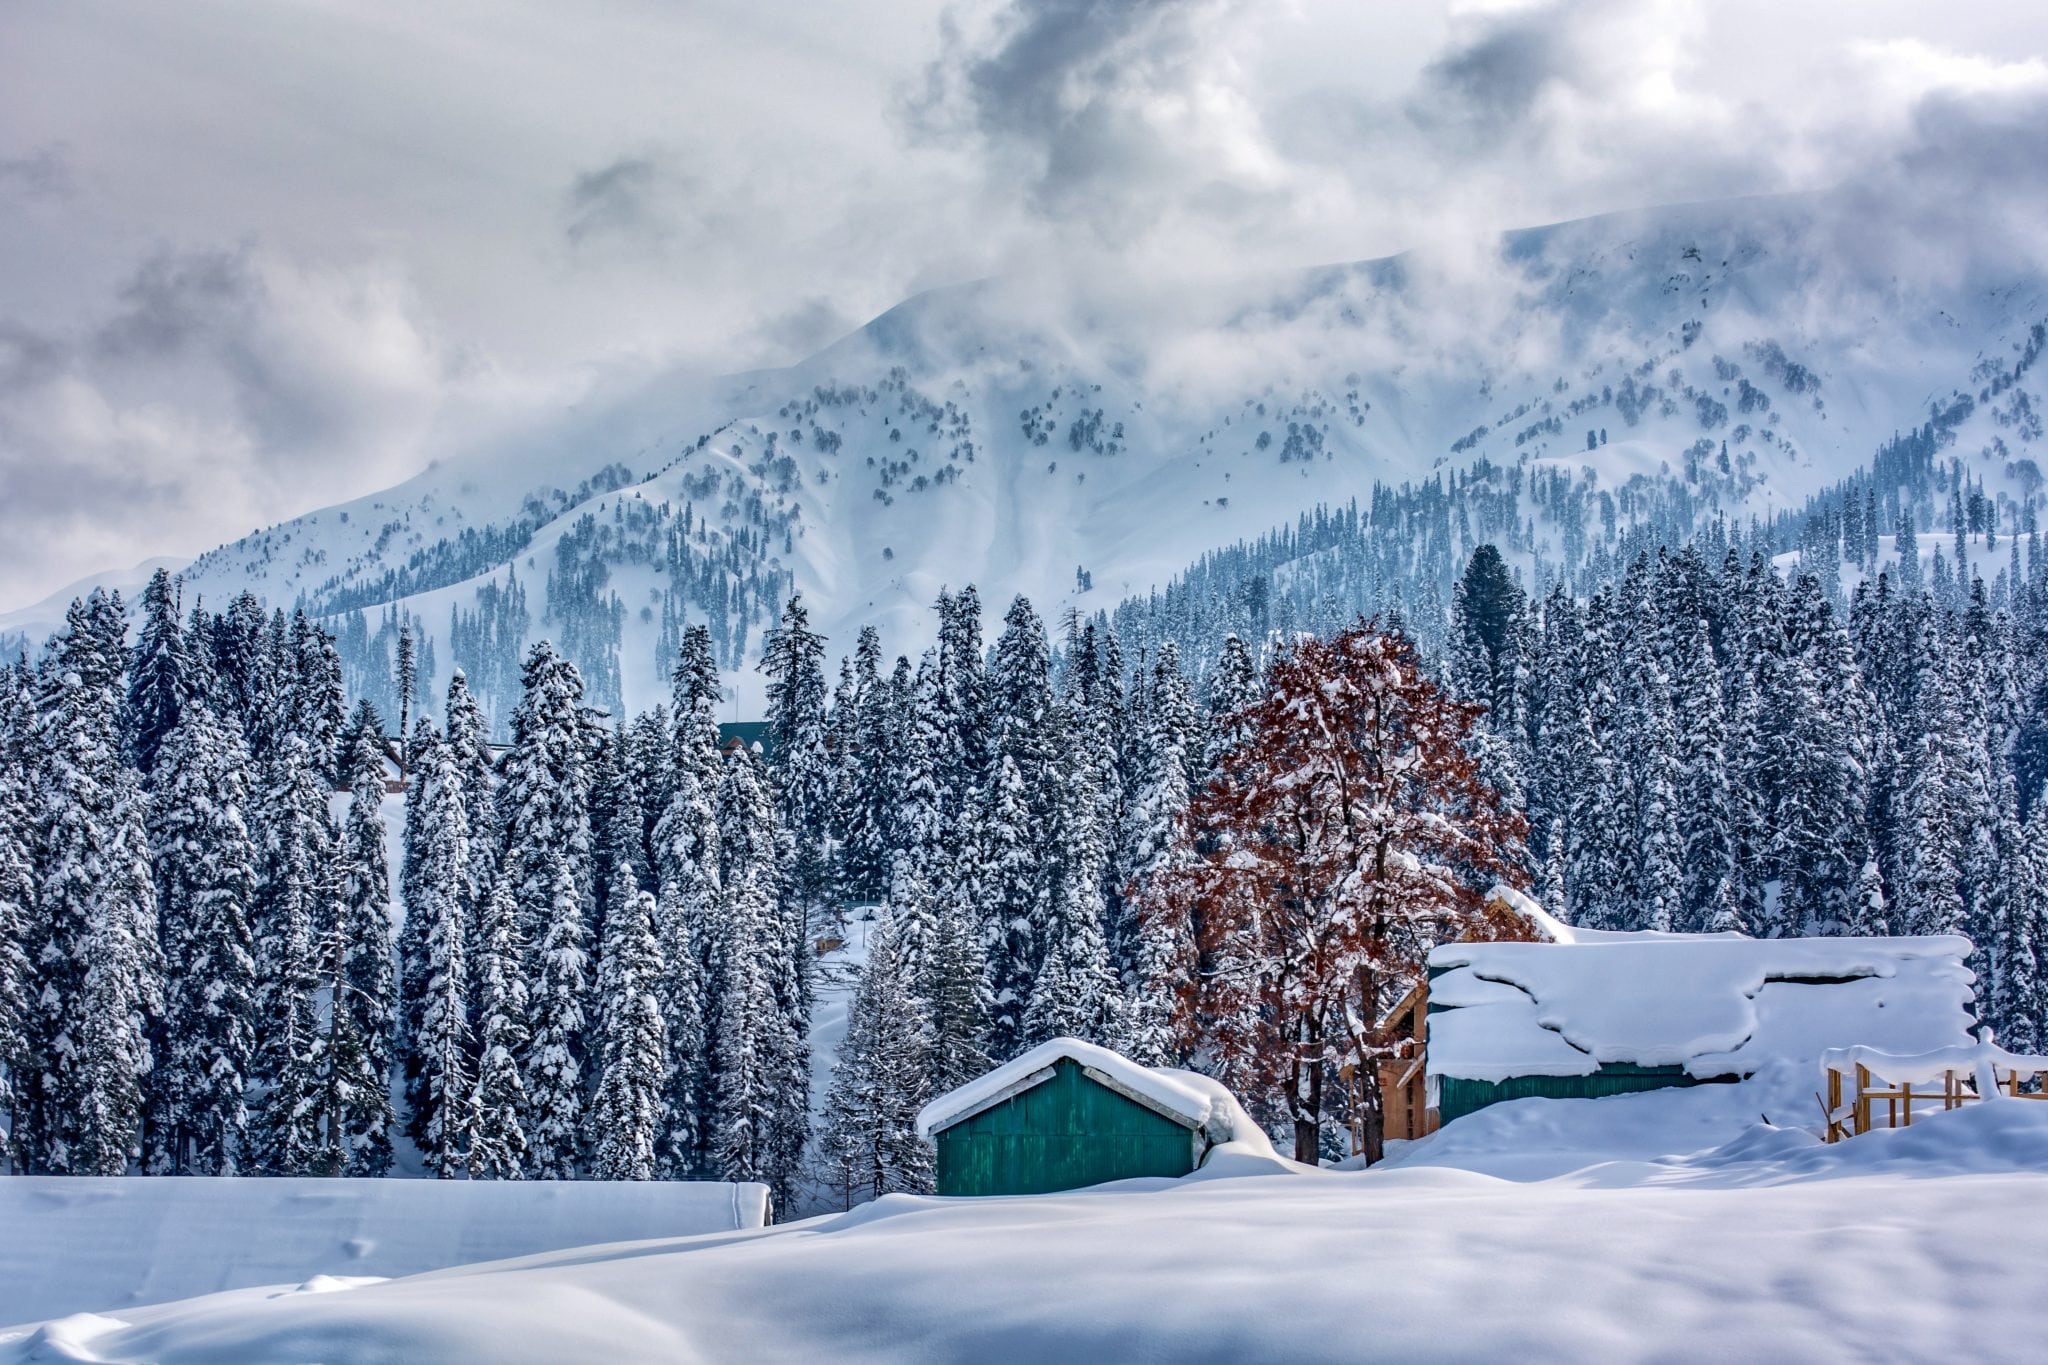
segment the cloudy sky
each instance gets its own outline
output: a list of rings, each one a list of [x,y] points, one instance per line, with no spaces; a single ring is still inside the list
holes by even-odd
[[[1155,273],[1314,263],[1632,206],[1830,185],[1867,176],[1957,202],[1988,183],[2040,178],[2048,111],[2048,5],[1880,0],[1694,0],[1366,4],[1353,0],[690,0],[442,0],[438,3],[7,0],[0,21],[0,608],[33,599],[91,571],[204,548],[248,529],[406,477],[444,447],[566,403],[595,383],[668,365],[724,370],[793,360],[918,288],[999,272],[1102,267]]]

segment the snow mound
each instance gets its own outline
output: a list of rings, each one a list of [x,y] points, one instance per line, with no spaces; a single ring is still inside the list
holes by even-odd
[[[339,1294],[225,1295],[120,1314],[127,1326],[93,1333],[75,1358],[204,1365],[300,1360],[603,1361],[701,1360],[899,1362],[1050,1360],[1335,1361],[1374,1357],[1433,1360],[1956,1360],[2034,1361],[2041,1343],[2013,1308],[2038,1297],[2038,1267],[2048,1254],[2048,1176],[2040,1172],[2047,1105],[1994,1103],[1823,1150],[1784,1130],[1736,1128],[1744,1149],[1653,1165],[1614,1159],[1551,1179],[1508,1182],[1466,1169],[1381,1169],[1302,1180],[1142,1182],[1015,1200],[954,1200],[888,1196],[865,1218],[820,1219],[731,1236],[585,1250],[394,1281]],[[1503,1106],[1609,1116],[1746,1088],[1730,1085],[1598,1101],[1527,1101]],[[0,1363],[64,1357],[27,1342],[0,1332]]]
[[[2007,1100],[1968,1105],[1952,1111],[1931,1111],[1908,1127],[1880,1129],[1832,1144],[1824,1144],[1807,1132],[1758,1126],[1720,1148],[1689,1158],[1686,1165],[1755,1182],[1765,1178],[1784,1180],[1883,1174],[1981,1175],[2048,1170],[2048,1101]]]
[[[270,1288],[296,1300],[358,1291],[375,1280],[589,1244],[759,1228],[766,1220],[766,1187],[753,1184],[661,1182],[468,1182],[397,1179],[296,1179],[176,1177],[16,1177],[0,1179],[0,1326],[91,1310],[111,1311],[220,1291]]]
[[[1471,943],[1442,946],[1431,953],[1431,1003],[1427,1073],[1495,1083],[1516,1076],[1590,1076],[1603,1065],[1682,1066],[1695,1078],[1751,1075],[1780,1062],[1811,1070],[1828,1048],[1861,1044],[1908,1053],[1970,1044],[1973,975],[1963,963],[1972,945],[1960,936],[1754,940],[1738,935],[1602,934],[1576,929],[1571,943]]]

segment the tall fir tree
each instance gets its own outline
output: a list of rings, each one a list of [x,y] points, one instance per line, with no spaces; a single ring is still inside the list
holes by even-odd
[[[147,776],[154,768],[160,748],[197,686],[180,619],[176,588],[166,569],[156,569],[142,595],[142,624],[130,664],[124,715],[124,750],[129,762]]]
[[[592,1174],[602,1180],[648,1180],[656,1177],[669,1044],[659,993],[664,970],[655,930],[655,899],[639,888],[629,863],[615,871],[615,892],[606,921],[601,970],[602,1013],[598,1087],[592,1109]]]
[[[828,837],[834,803],[833,762],[827,739],[823,638],[810,628],[808,612],[798,595],[787,602],[779,626],[764,639],[760,668],[767,677],[768,756],[777,813],[794,844],[795,858],[789,870],[789,892],[804,908],[809,923],[827,914],[831,882]]]
[[[389,1095],[396,1048],[398,1006],[390,916],[391,891],[382,805],[385,797],[386,745],[373,716],[354,735],[345,769],[351,794],[341,833],[339,911],[330,955],[328,1068],[330,1140],[348,1174],[370,1176],[386,1174],[392,1163],[390,1130],[395,1118]]]
[[[584,1068],[587,1018],[588,970],[587,931],[583,899],[566,858],[556,855],[548,882],[551,888],[529,993],[533,1024],[524,1066],[524,1077],[532,1118],[528,1131],[530,1170],[537,1179],[574,1179],[580,1170],[585,1094]]]
[[[704,971],[696,946],[695,922],[698,918],[673,881],[664,883],[657,905],[656,922],[663,972],[657,988],[667,1039],[667,1054],[662,1090],[662,1116],[657,1146],[658,1169],[665,1178],[694,1178],[702,1168],[708,1071],[706,1057]]]
[[[150,837],[159,902],[160,941],[166,964],[165,1040],[158,1076],[164,1165],[173,1174],[233,1175],[246,1163],[247,1093],[253,1059],[256,968],[249,917],[256,886],[256,849],[245,819],[251,798],[246,753],[239,727],[222,722],[202,697],[187,704],[163,740],[151,778]]]
[[[799,1045],[779,991],[786,953],[775,820],[756,759],[742,748],[728,755],[718,794],[719,831],[724,877],[718,905],[719,981],[713,1030],[713,1127],[709,1142],[713,1167],[726,1179],[764,1180],[782,1196],[796,1174],[785,1145],[792,1115],[808,1104],[807,1085],[791,1090],[789,1083]]]
[[[849,1204],[897,1192],[928,1192],[932,1187],[934,1164],[931,1148],[915,1130],[916,1115],[929,1096],[928,1044],[910,973],[898,954],[890,919],[885,914],[869,934],[867,953],[826,1098],[820,1142],[828,1179]]]
[[[0,1139],[0,1167],[26,1168],[28,1153],[21,1124],[36,1008],[30,997],[36,978],[28,950],[30,924],[35,915],[34,824],[28,787],[30,732],[34,713],[20,668],[0,665],[0,1119],[5,1121],[6,1136]]]
[[[479,1057],[467,1124],[469,1141],[466,1168],[471,1179],[523,1179],[528,1153],[525,1131],[529,1106],[519,1062],[527,1043],[528,998],[523,974],[524,946],[518,938],[517,909],[508,878],[500,874],[483,906],[471,990],[477,1021]]]
[[[422,957],[404,975],[419,995],[407,1005],[411,1019],[404,1055],[404,1077],[409,1106],[407,1129],[429,1169],[445,1180],[461,1173],[466,1145],[471,1093],[468,952],[468,899],[471,889],[470,833],[462,774],[447,743],[434,743],[421,754],[413,778],[422,813],[418,869],[410,869],[413,899],[407,906],[408,921],[418,921],[417,950]]]
[[[257,1078],[266,1089],[255,1117],[254,1147],[261,1170],[274,1176],[313,1173],[321,1159],[322,1040],[315,996],[321,984],[318,953],[323,927],[332,922],[337,901],[335,837],[327,807],[328,784],[321,779],[310,744],[296,732],[274,739],[259,801],[264,813],[253,928],[258,972]]]
[[[31,1168],[62,1173],[119,1174],[140,1151],[144,1080],[152,1064],[148,1038],[162,1005],[155,896],[148,863],[143,798],[133,773],[120,764],[119,710],[126,658],[121,600],[97,591],[73,605],[47,654],[37,718],[37,924],[29,944],[38,975],[23,1119]]]

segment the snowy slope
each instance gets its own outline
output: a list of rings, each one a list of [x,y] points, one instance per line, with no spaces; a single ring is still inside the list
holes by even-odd
[[[834,1360],[899,1362],[1146,1359],[1184,1361],[1415,1359],[1444,1360],[2035,1360],[2040,1344],[2029,1313],[2048,1239],[2048,1104],[1989,1103],[1827,1149],[1789,1130],[1754,1127],[1717,1148],[1632,1160],[1589,1154],[1563,1174],[1483,1174],[1488,1159],[1417,1152],[1399,1169],[1135,1181],[1045,1197],[953,1200],[893,1196],[850,1213],[748,1234],[579,1250],[316,1294],[227,1295],[68,1321],[0,1338],[0,1361],[534,1360]],[[1634,1133],[1655,1133],[1667,1094],[1614,1100],[1526,1101],[1495,1107],[1502,1114],[1574,1107],[1586,1117],[1629,1109]]]
[[[2042,439],[2031,370],[2003,389],[2034,324],[2048,317],[2048,284],[2026,269],[1897,258],[1875,226],[1885,208],[1838,193],[1638,211],[1517,233],[1478,253],[1415,252],[1388,260],[1162,289],[1125,281],[998,280],[921,294],[797,366],[713,380],[677,375],[586,401],[549,424],[458,451],[400,487],[259,532],[194,560],[186,588],[215,603],[248,586],[274,604],[330,604],[471,535],[516,533],[519,547],[403,597],[434,631],[509,564],[533,597],[536,634],[544,628],[546,574],[584,513],[616,528],[641,518],[640,548],[654,553],[686,514],[700,545],[789,578],[839,648],[872,620],[891,649],[914,649],[931,627],[926,609],[941,587],[975,581],[993,608],[1024,591],[1050,620],[1071,604],[1092,610],[1159,585],[1205,550],[1291,522],[1303,509],[1476,463],[1558,469],[1608,490],[1687,469],[1688,448],[1729,449],[1729,494],[1747,511],[1782,509],[1867,462],[1880,442],[1963,393],[1981,394],[1952,451],[1977,462],[1994,491],[2031,477],[2016,464]],[[621,545],[609,586],[626,612],[621,661],[629,709],[655,699],[663,573]],[[47,632],[63,600],[0,616],[0,631]]]

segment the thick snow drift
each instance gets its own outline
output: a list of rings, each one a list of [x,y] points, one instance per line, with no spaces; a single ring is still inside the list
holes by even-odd
[[[1433,1145],[1488,1115],[1568,1109],[1591,1121],[1623,1109],[1647,1135],[1653,1111],[1738,1085],[1608,1100],[1515,1102],[1449,1126],[1394,1170],[1122,1183],[1042,1197],[950,1200],[893,1196],[850,1213],[751,1233],[575,1251],[321,1293],[226,1295],[0,1333],[0,1363],[59,1358],[223,1364],[274,1360],[535,1361],[815,1360],[908,1362],[1046,1360],[1534,1360],[1743,1359],[2034,1360],[2041,1346],[2026,1315],[2048,1242],[2048,1104],[1991,1103],[1829,1148],[1783,1128],[1737,1127],[1704,1151],[1640,1161],[1597,1161],[1554,1179],[1512,1181],[1475,1173]]]
[[[766,1221],[766,1188],[752,1183],[456,1182],[388,1179],[138,1178],[21,1177],[0,1179],[0,1325],[87,1311],[118,1312],[130,1306],[255,1286],[345,1287],[357,1277],[388,1277],[587,1244],[756,1228]]]
[[[1513,1076],[1593,1074],[1602,1064],[1681,1065],[1694,1077],[1747,1076],[1781,1063],[1812,1072],[1827,1048],[1864,1044],[1902,1053],[1970,1044],[1973,975],[1963,963],[1972,945],[1960,936],[1756,940],[1737,935],[1591,934],[1576,930],[1580,940],[1569,943],[1475,943],[1440,946],[1430,956],[1432,970],[1427,1073],[1494,1082]]]

